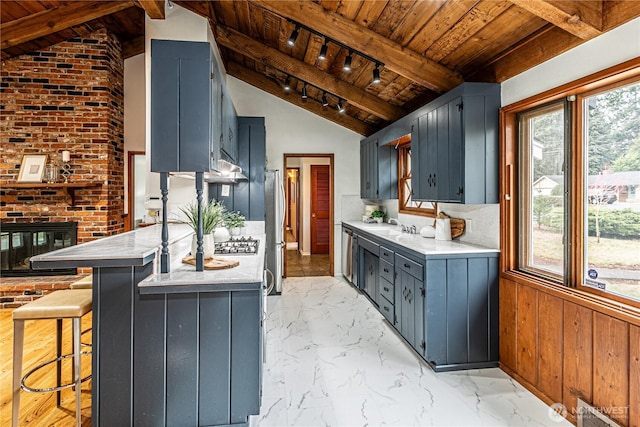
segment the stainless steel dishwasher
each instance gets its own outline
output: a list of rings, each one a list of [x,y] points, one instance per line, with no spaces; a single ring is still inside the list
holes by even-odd
[[[342,226],[342,244],[341,261],[343,276],[353,285],[357,287],[357,257],[353,253],[354,246],[357,247],[357,243],[353,240],[356,238],[351,230]]]
[[[353,269],[351,264],[352,260],[351,251],[351,243],[353,239],[353,232],[347,228],[343,226],[342,229],[342,274],[349,283],[353,284]]]

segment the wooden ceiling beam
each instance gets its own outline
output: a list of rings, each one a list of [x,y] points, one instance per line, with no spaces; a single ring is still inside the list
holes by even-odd
[[[527,39],[522,41],[519,47],[512,48],[489,61],[487,67],[467,76],[470,80],[491,81],[502,82],[573,48],[585,42],[585,40],[567,32],[560,28],[550,25],[549,28],[543,28]],[[633,19],[640,16],[640,1],[606,1],[602,15],[603,28],[608,31]]]
[[[375,130],[372,126],[343,113],[339,113],[335,108],[329,107],[323,107],[321,103],[310,98],[303,102],[300,95],[296,92],[288,94],[285,93],[279,83],[261,74],[247,68],[235,62],[230,61],[227,65],[227,70],[228,74],[281,99],[346,128],[364,136],[371,135]]]
[[[152,19],[165,19],[165,0],[138,0],[138,1],[148,16]]]
[[[132,7],[135,3],[131,1],[73,1],[58,7],[50,9],[15,20],[0,24],[0,31],[2,35],[1,48],[6,49],[68,28]]]
[[[389,121],[393,121],[404,116],[405,111],[369,93],[344,81],[334,77],[304,62],[283,53],[278,50],[265,45],[253,39],[230,28],[218,24],[214,30],[216,42],[220,45],[235,51],[254,60],[270,66],[319,88],[345,99],[350,103],[365,111]]]
[[[393,41],[334,12],[326,10],[320,5],[311,1],[249,0],[255,4],[281,16],[298,22],[348,46],[367,54],[384,63],[386,68],[402,76],[436,92],[443,92],[452,88],[463,82],[462,77],[457,73]]]
[[[569,9],[575,2],[551,2],[547,0],[509,0],[514,4],[536,16],[537,16],[579,38],[585,40],[589,40],[602,34],[601,27],[603,22],[597,23],[589,23],[581,14],[574,10]]]

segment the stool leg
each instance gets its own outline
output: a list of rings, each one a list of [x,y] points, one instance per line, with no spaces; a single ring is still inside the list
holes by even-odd
[[[81,427],[81,349],[80,345],[81,337],[81,317],[73,318],[73,346],[74,358],[73,356],[74,364],[74,378],[76,397],[76,426]]]
[[[22,362],[24,338],[24,320],[14,320],[14,330],[13,353],[13,385],[12,408],[12,427],[17,427],[19,419],[20,395],[21,388],[20,385],[22,373]]]
[[[57,319],[56,338],[56,355],[58,359],[56,366],[56,385],[59,387],[61,384],[61,380],[62,362],[60,359],[62,352],[62,319]],[[59,389],[56,393],[56,406],[60,408],[61,400],[61,392]]]

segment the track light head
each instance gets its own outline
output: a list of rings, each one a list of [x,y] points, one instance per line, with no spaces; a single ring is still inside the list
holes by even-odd
[[[326,92],[323,92],[322,99],[322,105],[323,107],[327,107],[329,105],[328,102],[326,94]]]
[[[287,76],[285,80],[284,89],[286,91],[290,91],[291,87],[291,80],[290,76]]]
[[[372,83],[375,84],[379,84],[381,80],[380,77],[380,71],[379,66],[377,63],[373,71],[373,76]]]
[[[304,83],[304,85],[302,89],[302,99],[305,100],[306,100],[308,96],[307,93],[307,83]]]
[[[294,46],[298,36],[299,32],[299,27],[300,26],[296,25],[289,38],[287,42],[288,45],[290,46]]]
[[[325,41],[321,48],[318,58],[320,60],[325,60],[327,55],[328,45],[326,39]]]
[[[352,71],[351,70],[352,58],[352,52],[349,52],[348,56],[345,59],[344,65],[343,67],[343,71],[348,72]]]
[[[342,102],[342,98],[341,100],[340,98],[337,104],[337,109],[339,113],[343,113],[345,110],[345,108]]]

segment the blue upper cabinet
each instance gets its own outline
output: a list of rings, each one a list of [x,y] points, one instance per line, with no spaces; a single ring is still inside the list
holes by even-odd
[[[219,139],[214,137],[214,131],[216,118],[213,103],[221,88],[220,76],[213,60],[210,43],[160,40],[152,40],[151,55],[151,172],[209,172],[219,157]]]
[[[475,204],[498,203],[498,130],[500,99],[500,88],[498,84],[476,83],[464,83],[421,109],[421,115],[412,121],[412,183],[414,200]]]
[[[238,119],[236,111],[231,98],[225,86],[222,91],[221,103],[222,114],[222,118],[221,122],[222,126],[222,132],[220,136],[220,148],[222,158],[233,163],[236,163],[238,159]]]
[[[361,197],[367,199],[374,199],[378,200],[393,199],[398,197],[397,152],[393,147],[384,145],[380,146],[378,138],[361,140],[360,153],[360,168],[361,190]]]

